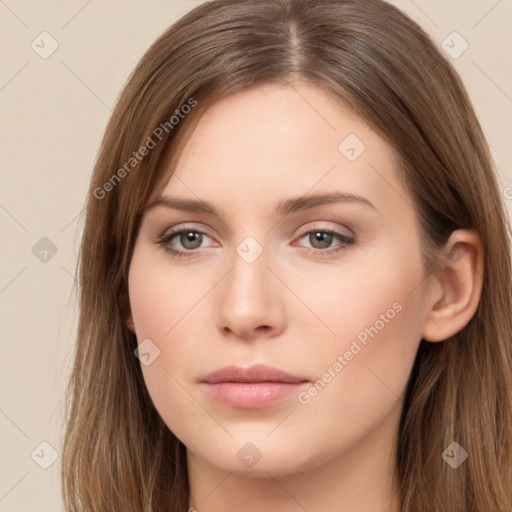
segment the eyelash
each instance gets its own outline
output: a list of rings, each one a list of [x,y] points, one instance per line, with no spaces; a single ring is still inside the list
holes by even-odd
[[[341,233],[328,229],[314,228],[301,232],[298,238],[298,240],[311,233],[320,233],[332,235],[337,240],[341,243],[333,248],[323,249],[304,248],[307,253],[311,253],[316,256],[325,257],[335,254],[347,249],[349,246],[354,244],[356,240]],[[194,257],[193,254],[197,253],[198,249],[186,251],[177,250],[169,243],[175,238],[183,232],[189,232],[209,236],[204,232],[191,227],[185,227],[177,230],[167,231],[154,243],[160,246],[173,257],[181,258],[182,257]]]

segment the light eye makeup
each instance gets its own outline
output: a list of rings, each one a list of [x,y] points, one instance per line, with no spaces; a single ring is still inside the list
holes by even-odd
[[[205,238],[213,239],[203,231],[193,226],[186,226],[176,229],[166,229],[157,239],[154,243],[159,246],[167,253],[176,258],[196,258],[205,247],[201,245]],[[356,239],[352,236],[348,236],[335,230],[319,226],[301,230],[296,240],[300,240],[305,239],[306,243],[310,243],[310,247],[299,245],[308,254],[321,257],[328,257],[341,252],[347,249],[356,243]],[[186,247],[189,243],[193,247]],[[177,242],[182,248],[176,246]],[[314,247],[315,243],[319,246]],[[295,242],[293,246],[297,246]]]

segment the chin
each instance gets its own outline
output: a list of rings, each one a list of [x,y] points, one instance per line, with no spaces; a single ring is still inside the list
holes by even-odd
[[[264,439],[249,441],[251,435],[241,440],[237,438],[228,440],[224,443],[217,443],[214,451],[211,446],[198,446],[190,448],[194,455],[199,458],[222,471],[231,472],[240,476],[247,476],[257,478],[268,478],[269,474],[274,477],[279,477],[315,469],[323,463],[327,462],[332,455],[332,449],[327,453],[316,453],[304,451],[304,442],[299,441],[295,444],[283,444],[281,440],[276,444]]]

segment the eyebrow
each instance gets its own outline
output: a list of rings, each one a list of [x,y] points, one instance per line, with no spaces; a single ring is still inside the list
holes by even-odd
[[[356,194],[340,192],[331,192],[327,193],[286,198],[280,201],[276,207],[275,211],[278,216],[283,216],[304,209],[310,209],[323,205],[339,203],[354,203],[364,205],[372,208],[378,212],[377,208],[367,199]],[[173,209],[197,213],[201,213],[213,215],[223,220],[223,214],[214,206],[206,201],[188,199],[166,196],[161,196],[148,204],[145,211],[158,207],[165,207]]]

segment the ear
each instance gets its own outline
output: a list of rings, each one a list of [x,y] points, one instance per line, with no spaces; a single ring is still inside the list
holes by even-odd
[[[451,235],[445,245],[439,266],[430,278],[430,290],[422,333],[423,339],[430,342],[444,341],[464,328],[472,318],[478,306],[481,294],[483,279],[483,252],[481,240],[478,234],[471,230],[456,230]]]
[[[126,320],[126,324],[130,331],[135,334],[135,328],[133,318],[131,312],[130,312],[127,319]]]

